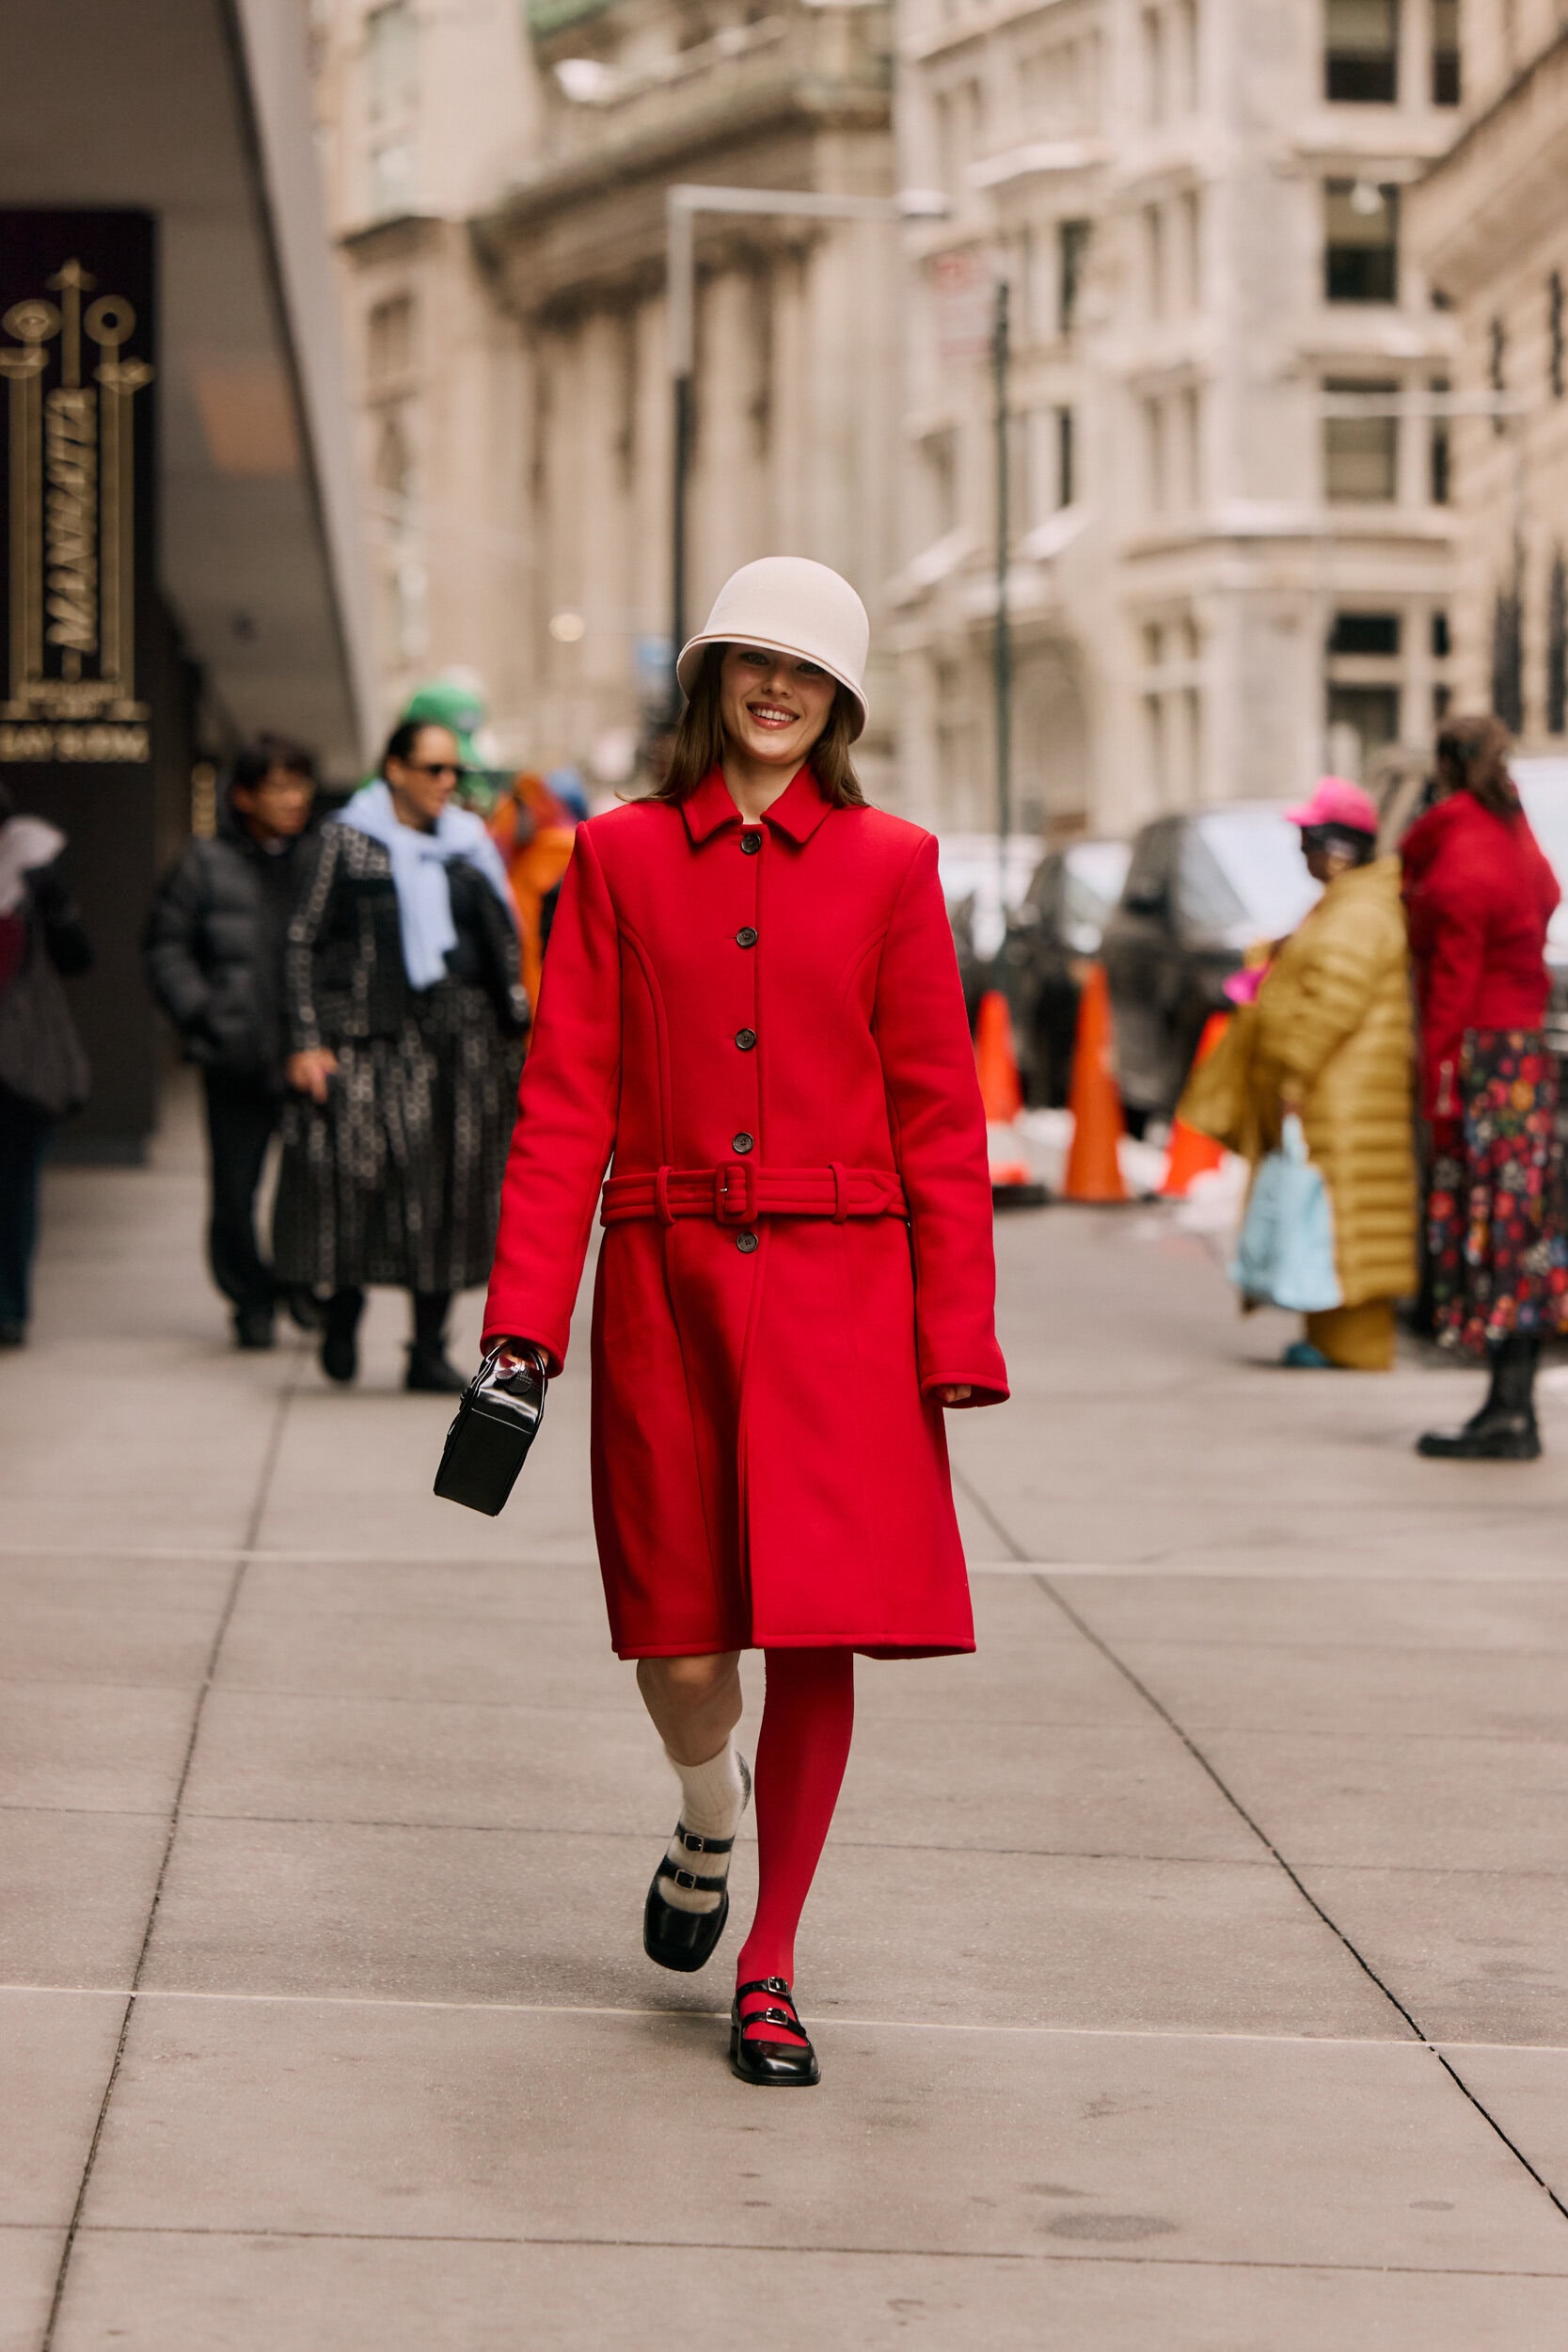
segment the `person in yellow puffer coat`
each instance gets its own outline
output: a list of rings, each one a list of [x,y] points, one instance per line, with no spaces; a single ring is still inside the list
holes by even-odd
[[[1250,1085],[1263,1151],[1274,1148],[1290,1109],[1300,1113],[1311,1160],[1322,1171],[1332,1206],[1341,1306],[1306,1318],[1306,1337],[1286,1351],[1287,1364],[1387,1370],[1394,1361],[1396,1301],[1416,1290],[1418,1195],[1412,1124],[1413,1017],[1399,859],[1376,857],[1377,812],[1369,796],[1346,779],[1324,778],[1307,803],[1287,814],[1300,828],[1308,868],[1324,886],[1321,899],[1276,954],[1257,998]]]

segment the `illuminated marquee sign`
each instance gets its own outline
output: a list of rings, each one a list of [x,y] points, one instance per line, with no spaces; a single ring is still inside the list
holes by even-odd
[[[0,376],[6,408],[3,485],[4,602],[0,636],[7,669],[0,707],[0,763],[141,763],[150,759],[149,706],[138,693],[138,591],[150,572],[151,512],[152,228],[145,215],[23,212],[0,215]]]

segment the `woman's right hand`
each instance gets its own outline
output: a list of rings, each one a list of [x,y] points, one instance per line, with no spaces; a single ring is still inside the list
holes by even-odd
[[[320,1105],[327,1101],[329,1080],[337,1073],[339,1065],[336,1055],[328,1048],[316,1048],[295,1053],[289,1057],[286,1067],[287,1081],[291,1089],[308,1095]]]
[[[499,1343],[497,1369],[504,1376],[518,1370],[543,1373],[546,1377],[549,1377],[549,1360],[546,1352],[531,1341],[514,1336]]]

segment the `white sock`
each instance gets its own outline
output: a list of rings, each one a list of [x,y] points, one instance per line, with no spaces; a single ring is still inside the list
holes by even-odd
[[[736,1749],[733,1735],[718,1754],[701,1764],[686,1766],[665,1752],[682,1788],[681,1820],[667,1850],[670,1865],[690,1876],[724,1881],[732,1855],[685,1845],[682,1831],[703,1839],[734,1839],[752,1792],[749,1769]],[[673,1907],[694,1913],[712,1912],[722,1900],[722,1887],[687,1887],[666,1875],[658,1882],[663,1899]]]

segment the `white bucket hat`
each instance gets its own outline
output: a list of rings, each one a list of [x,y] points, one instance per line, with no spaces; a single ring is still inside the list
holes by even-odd
[[[847,580],[826,565],[800,557],[767,557],[745,565],[733,574],[717,596],[705,628],[683,646],[676,666],[677,680],[689,699],[697,683],[705,649],[712,644],[737,644],[784,652],[818,664],[848,691],[856,707],[851,740],[863,732],[868,715],[863,683],[869,641],[869,621],[863,601]]]

